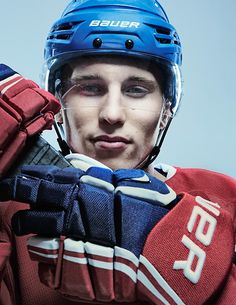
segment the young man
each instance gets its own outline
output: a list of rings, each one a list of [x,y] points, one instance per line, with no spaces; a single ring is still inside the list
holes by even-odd
[[[117,304],[236,304],[235,266],[233,257],[235,244],[235,181],[223,175],[199,169],[184,169],[163,165],[153,167],[152,163],[158,153],[168,127],[179,106],[181,94],[181,45],[177,34],[159,3],[153,0],[137,1],[82,0],[71,2],[49,33],[45,50],[45,87],[60,100],[61,110],[56,116],[58,134],[62,131],[62,151],[73,166],[65,169],[49,166],[33,166],[23,167],[21,175],[3,180],[0,184],[0,199],[24,202],[2,202],[0,207],[1,219],[0,243],[1,283],[0,301],[3,305],[22,304]],[[28,134],[45,129],[51,122],[47,115],[58,111],[57,102],[48,94],[5,68],[0,86],[4,113],[7,103],[18,113],[22,113],[24,126]],[[44,102],[38,103],[39,98],[30,99],[32,107],[27,108],[25,100],[35,92],[39,93]],[[21,81],[28,87],[19,93]]]

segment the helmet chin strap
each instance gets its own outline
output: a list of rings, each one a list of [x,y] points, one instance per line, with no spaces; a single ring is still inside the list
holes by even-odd
[[[172,117],[170,117],[166,125],[166,126],[163,131],[160,131],[158,138],[159,139],[160,137],[160,139],[159,143],[154,146],[149,154],[145,159],[145,160],[140,163],[142,165],[139,168],[145,169],[156,159],[160,152],[161,147],[164,140],[164,139],[169,127],[172,120]]]
[[[63,125],[56,122],[55,121],[53,126],[57,135],[57,141],[59,146],[61,150],[61,154],[64,156],[65,156],[71,153],[70,149],[67,143],[63,138],[62,135],[64,133],[63,131],[63,127],[60,125]]]
[[[166,125],[162,130],[160,127],[162,121],[165,108],[164,103],[163,104],[161,111],[160,117],[158,122],[157,127],[159,130],[159,131],[156,142],[154,146],[151,150],[142,161],[135,166],[135,168],[147,169],[150,164],[154,162],[158,155],[159,155],[162,144],[169,127],[172,120],[172,116],[170,116]]]

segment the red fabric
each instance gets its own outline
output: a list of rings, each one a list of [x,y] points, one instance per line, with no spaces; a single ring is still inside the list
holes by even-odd
[[[167,181],[167,184],[183,197],[180,201],[153,229],[148,237],[139,261],[137,276],[136,295],[142,299],[141,304],[147,303],[160,305],[165,303],[161,301],[162,296],[170,304],[198,305],[202,304],[225,305],[236,305],[236,271],[232,261],[235,241],[236,185],[235,180],[220,174],[196,169],[177,169],[177,173]],[[11,244],[11,253],[8,261],[2,261],[3,278],[0,299],[0,304],[9,305],[55,305],[72,305],[73,295],[65,301],[59,291],[49,288],[40,283],[37,272],[37,263],[30,260],[26,244],[27,237],[16,237],[11,233],[10,222],[11,217],[17,209],[27,207],[26,205],[13,203],[5,203],[0,205],[0,240]],[[98,283],[92,283],[92,287],[99,289],[99,293],[104,292],[102,285],[106,285],[106,281],[103,282],[103,272],[96,270],[85,272],[86,266],[80,270],[81,265],[77,265],[77,270],[72,262],[67,261],[66,269],[58,269],[61,274],[61,292],[65,294],[72,291],[76,294],[78,285],[86,300],[88,290],[85,286],[89,278],[93,281],[98,277]],[[184,235],[195,244],[197,249],[204,251],[206,258],[196,283],[191,282],[181,268],[174,269],[175,262],[186,262],[190,251],[182,242]],[[44,269],[45,263],[40,266],[42,277],[47,285],[54,282],[56,269],[52,262],[50,273],[48,268]],[[116,270],[113,282],[117,287],[127,286],[126,294],[130,296],[127,278]],[[198,266],[200,259],[196,256],[191,266],[192,272]],[[152,285],[161,296],[153,295]],[[109,302],[99,302],[95,301],[94,304],[116,304]],[[119,288],[113,286],[113,291],[119,294]],[[76,297],[77,304],[86,304]],[[120,275],[121,283],[117,281],[116,274]],[[195,196],[202,196],[204,205],[200,199]],[[13,277],[13,270],[17,270],[17,274]],[[104,277],[110,276],[108,271]],[[202,220],[208,220],[204,222],[201,228]],[[130,292],[133,296],[133,286]],[[120,263],[125,259],[119,258]],[[136,268],[130,264],[134,271]],[[145,285],[146,279],[149,284]],[[8,300],[11,295],[11,302]],[[108,291],[112,292],[109,287]]]
[[[22,119],[20,115],[11,107],[0,98],[0,115],[1,121],[0,142],[0,147],[1,151],[0,152],[0,156],[2,155],[3,151],[3,150],[12,139],[16,133],[22,121]]]
[[[54,114],[58,112],[60,108],[60,105],[56,98],[51,94],[38,87],[38,85],[31,81],[23,78],[16,74],[15,76],[5,80],[4,84],[0,86],[0,119],[1,123],[0,134],[0,178],[6,172],[15,160],[17,156],[22,150],[28,137],[41,132],[46,129],[50,129],[54,120]],[[15,83],[16,79],[19,81]]]
[[[194,207],[200,207],[196,202],[194,197],[188,194],[185,194],[179,204],[168,214],[160,222],[151,232],[147,240],[144,248],[143,255],[149,260],[171,287],[186,304],[202,305],[222,286],[222,279],[226,279],[232,267],[232,260],[234,252],[234,234],[232,218],[228,211],[221,208],[219,217],[217,215],[217,224],[210,245],[205,246],[201,241],[196,238],[196,233],[197,225],[199,225],[200,219],[199,214],[196,219],[196,225],[193,230],[189,233],[188,223],[193,212]],[[176,261],[187,261],[190,250],[181,242],[184,235],[187,241],[191,240],[192,248],[200,251],[200,258],[197,255],[190,269],[195,271],[196,265],[200,263],[200,259],[203,255],[206,255],[204,264],[200,273],[200,278],[197,283],[192,282],[184,273],[184,269],[174,270],[174,265]],[[204,208],[204,214],[209,212]],[[169,242],[163,242],[164,239]],[[171,304],[175,304],[172,300]]]
[[[0,178],[2,177],[7,170],[8,169],[9,169],[13,162],[16,158],[18,153],[21,152],[25,145],[25,144],[27,137],[26,133],[21,131],[15,133],[15,137],[14,137],[9,145],[3,150],[3,154],[0,157]]]

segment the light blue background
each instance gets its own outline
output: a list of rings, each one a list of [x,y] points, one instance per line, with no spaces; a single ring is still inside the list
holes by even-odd
[[[236,0],[230,0],[162,0],[161,3],[165,8],[171,21],[177,29],[182,41],[184,56],[183,66],[184,86],[184,94],[181,107],[169,130],[158,160],[162,162],[185,167],[201,167],[217,171],[236,177],[236,139],[235,135],[236,129],[235,117],[236,109],[235,101],[236,79],[236,66],[235,62],[236,52]],[[39,83],[39,77],[43,60],[43,49],[46,36],[54,20],[59,17],[68,0],[44,0],[40,1],[24,0],[2,1],[0,23],[1,39],[0,56],[1,62],[6,63],[23,75]],[[45,135],[51,141],[51,131]]]

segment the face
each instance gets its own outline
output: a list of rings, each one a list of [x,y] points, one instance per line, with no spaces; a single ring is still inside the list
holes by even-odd
[[[106,62],[85,62],[82,64],[73,64],[71,77],[69,78],[70,88],[64,96],[62,102],[64,108],[62,111],[62,118],[64,125],[67,142],[73,152],[84,154],[101,162],[113,169],[124,168],[135,168],[145,159],[155,144],[159,132],[158,123],[163,104],[162,94],[154,75],[142,67],[131,64],[127,61],[114,62],[108,61]]]

